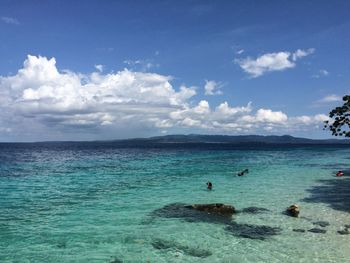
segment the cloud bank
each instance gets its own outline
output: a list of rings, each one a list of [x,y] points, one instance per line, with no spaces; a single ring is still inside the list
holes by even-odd
[[[172,77],[154,73],[136,72],[125,69],[115,73],[104,74],[102,65],[96,65],[96,71],[89,74],[84,74],[67,70],[58,71],[55,58],[49,59],[45,57],[29,55],[25,61],[22,68],[14,75],[0,77],[0,135],[6,133],[16,133],[39,139],[43,132],[48,132],[57,137],[58,131],[66,139],[65,134],[94,134],[95,138],[104,139],[101,134],[108,131],[111,137],[117,138],[121,136],[118,131],[125,129],[131,132],[121,137],[132,137],[145,131],[161,132],[166,131],[198,131],[214,133],[227,133],[234,134],[238,133],[291,132],[296,130],[313,128],[328,118],[324,115],[288,117],[284,112],[261,108],[254,111],[251,101],[246,105],[232,107],[225,101],[213,107],[205,99],[195,103],[196,88],[181,86],[175,89],[171,83]],[[218,92],[216,84],[208,81],[206,86],[212,86],[206,89],[209,93]]]

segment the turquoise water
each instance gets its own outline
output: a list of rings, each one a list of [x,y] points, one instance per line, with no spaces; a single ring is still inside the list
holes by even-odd
[[[336,170],[349,168],[350,149],[333,147],[261,148],[234,149],[178,148],[162,148],[158,149],[109,147],[97,144],[88,146],[71,144],[15,145],[0,145],[0,262],[239,262],[350,262],[350,235],[340,235],[337,231],[344,230],[344,225],[350,224],[350,175],[340,178],[332,177]],[[237,213],[232,218],[232,222],[217,222],[209,217],[188,219],[176,211],[179,205],[170,205],[174,213],[170,216],[163,207],[175,203],[191,204],[196,203],[224,203],[233,205],[238,211],[251,206],[269,209],[260,213]],[[292,218],[282,213],[287,207],[295,202],[301,206],[300,218]],[[234,176],[237,172],[249,167],[249,175],[241,177]],[[306,231],[313,228],[324,229],[327,233],[314,233]],[[213,181],[213,191],[206,190],[206,181]],[[325,227],[314,225],[318,221],[325,221],[330,224]],[[238,227],[238,231],[229,231],[231,223]],[[253,236],[244,232],[246,228],[256,232]],[[293,229],[305,229],[303,233],[293,231]],[[276,229],[268,235],[265,230]],[[267,226],[261,229],[256,226]]]

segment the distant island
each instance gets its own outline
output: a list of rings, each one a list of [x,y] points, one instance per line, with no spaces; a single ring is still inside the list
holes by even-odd
[[[295,137],[288,135],[279,136],[273,135],[266,136],[260,135],[239,135],[235,136],[227,135],[208,135],[191,134],[187,135],[171,135],[159,136],[147,138],[141,138],[117,140],[111,142],[126,144],[194,144],[228,144],[232,145],[261,144],[285,144],[289,145],[294,144],[298,145],[299,144],[335,144],[350,145],[350,139],[315,139],[301,138]]]
[[[279,145],[283,146],[312,145],[326,145],[330,146],[334,145],[341,146],[350,146],[350,139],[314,139],[295,137],[288,135],[279,136],[275,135],[270,135],[266,136],[260,135],[238,135],[234,136],[230,135],[206,135],[194,134],[184,135],[178,134],[180,135],[168,135],[145,138],[134,138],[128,139],[106,140],[84,141],[56,141],[22,142],[0,142],[1,145],[6,145],[11,144],[12,146],[17,145],[29,144],[42,145],[58,144],[67,145],[80,145],[84,144],[87,145],[95,144],[104,145],[111,145],[124,147],[169,147],[186,146],[190,147],[198,145],[201,145],[205,147],[212,147],[260,146]]]

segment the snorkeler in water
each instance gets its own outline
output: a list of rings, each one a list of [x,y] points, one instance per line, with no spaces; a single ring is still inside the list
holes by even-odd
[[[208,190],[212,190],[213,185],[212,184],[209,180],[207,183],[207,188]]]
[[[337,177],[340,177],[344,175],[345,174],[341,171],[338,171],[336,174]]]
[[[242,176],[248,173],[249,171],[250,170],[246,169],[242,171],[237,174],[238,176]]]

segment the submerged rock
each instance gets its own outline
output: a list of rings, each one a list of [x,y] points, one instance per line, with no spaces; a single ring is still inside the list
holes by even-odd
[[[281,230],[280,228],[276,227],[272,227],[264,225],[257,225],[245,224],[231,223],[230,225],[225,228],[225,230],[229,232],[235,236],[246,238],[263,240],[269,237],[280,234]]]
[[[153,211],[151,215],[152,217],[171,218],[176,218],[184,220],[187,222],[202,222],[227,225],[226,226],[225,230],[231,234],[239,237],[263,240],[267,238],[280,233],[281,229],[277,227],[273,227],[262,225],[239,224],[232,222],[232,214],[236,212],[235,208],[233,206],[221,204],[201,204],[187,205],[179,203],[173,203]],[[169,243],[162,241],[163,242],[154,241],[152,244],[155,248],[162,249],[170,248]],[[246,211],[265,211],[268,209],[250,208]],[[189,250],[185,250],[190,254]]]
[[[344,225],[344,227],[346,229],[342,230],[336,231],[341,235],[349,235],[350,233],[350,225],[348,224]]]
[[[292,216],[293,217],[298,217],[300,212],[300,208],[299,205],[295,204],[294,204],[290,206],[289,206],[286,211],[288,215]]]
[[[231,221],[232,212],[230,212],[228,207],[232,207],[230,206],[224,205],[224,207],[217,207],[215,211],[215,206],[210,209],[205,205],[187,205],[180,203],[174,203],[165,206],[161,208],[157,209],[152,212],[151,216],[155,217],[168,218],[177,218],[182,219],[188,222],[203,222],[221,224],[229,224]],[[223,212],[227,209],[226,213]]]
[[[349,235],[350,233],[350,231],[347,227],[346,229],[337,231],[340,235]]]
[[[326,233],[326,230],[317,228],[311,228],[313,229],[309,229],[308,232],[317,233]]]
[[[293,229],[294,232],[299,232],[302,233],[307,231],[303,229],[302,229]]]
[[[192,208],[199,211],[210,213],[226,215],[231,215],[235,213],[235,209],[234,207],[230,205],[226,205],[221,203],[216,203],[212,204],[195,204],[190,206],[186,206],[186,208]]]
[[[269,212],[270,210],[266,208],[254,207],[249,207],[242,209],[241,212],[246,213],[256,214],[265,212]]]
[[[326,221],[316,221],[318,222],[313,222],[314,225],[317,225],[321,227],[325,227],[330,225],[330,223]]]
[[[161,250],[166,249],[180,250],[181,251],[185,254],[190,256],[204,258],[211,256],[212,254],[210,251],[198,248],[191,247],[177,243],[177,242],[160,239],[154,239],[151,244],[156,249],[157,249]]]
[[[164,206],[161,208],[154,210],[151,215],[160,217],[169,218],[179,218],[186,217],[189,213],[190,210],[186,208],[186,205],[182,203],[173,203]]]

